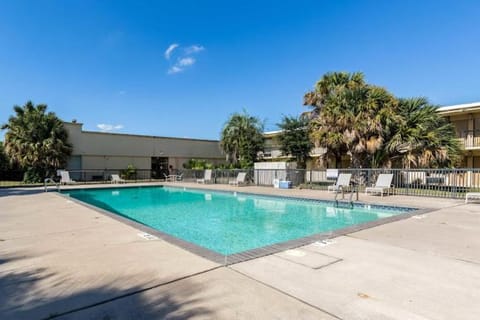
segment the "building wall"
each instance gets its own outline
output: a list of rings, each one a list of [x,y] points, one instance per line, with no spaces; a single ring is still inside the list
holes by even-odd
[[[456,134],[460,142],[464,149],[462,167],[469,168],[480,168],[480,107],[480,103],[478,107],[471,107],[467,110],[460,108],[457,110],[449,110],[444,112],[440,111],[440,114],[447,118],[455,127]]]
[[[438,109],[439,114],[448,119],[455,127],[457,137],[464,149],[463,154],[463,162],[461,167],[468,168],[480,168],[480,102],[470,104],[442,107]],[[350,165],[350,157],[347,155],[343,156],[340,163],[335,163],[335,159],[329,158],[321,160],[321,156],[326,153],[326,149],[320,148],[315,148],[311,153],[311,158],[307,163],[307,169],[331,168],[335,167],[340,168],[348,168]],[[273,161],[281,161],[288,160],[289,157],[282,156],[280,150],[280,145],[277,138],[281,131],[273,131],[265,133],[265,150],[268,155],[264,160]]]
[[[69,135],[69,139],[73,146],[72,158],[67,169],[78,169],[79,163],[82,169],[124,169],[128,164],[132,164],[139,169],[151,169],[151,157],[169,157],[169,164],[176,168],[181,168],[183,164],[190,159],[204,159],[210,162],[217,163],[223,163],[225,158],[220,149],[219,141],[213,140],[188,139],[180,138],[162,137],[96,132],[82,131],[82,124],[76,123],[64,123]]]
[[[142,169],[151,169],[151,157],[139,157],[117,156],[90,156],[82,156],[82,169],[122,169],[126,168],[131,163],[135,168]]]

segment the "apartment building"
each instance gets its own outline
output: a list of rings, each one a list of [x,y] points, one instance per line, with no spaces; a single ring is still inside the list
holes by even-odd
[[[441,107],[437,110],[441,115],[447,118],[455,127],[457,136],[464,149],[464,158],[462,167],[469,168],[480,168],[480,102],[455,105]]]
[[[455,127],[457,136],[464,150],[462,168],[480,168],[480,101],[474,103],[446,106],[438,108],[439,114],[447,118]],[[265,132],[265,150],[263,156],[264,160],[269,161],[275,161],[288,160],[289,157],[284,156],[280,150],[280,145],[277,138],[281,131]],[[307,164],[309,168],[314,168],[319,166],[318,158],[327,151],[323,148],[315,148],[311,153],[311,161]],[[327,167],[348,167],[349,158],[346,156],[339,165],[332,163]],[[325,168],[328,164],[319,164]]]

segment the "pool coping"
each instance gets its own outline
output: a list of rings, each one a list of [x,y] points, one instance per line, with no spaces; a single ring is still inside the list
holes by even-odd
[[[396,206],[374,205],[360,201],[352,202],[357,205],[365,205],[406,209],[411,210],[400,214],[371,221],[344,228],[316,234],[262,247],[244,251],[237,253],[228,255],[224,255],[209,249],[176,237],[146,225],[123,216],[95,206],[69,196],[61,192],[55,192],[60,196],[98,212],[141,231],[148,233],[190,252],[216,263],[221,264],[226,266],[254,259],[311,244],[320,241],[341,236],[393,222],[402,220],[434,211],[436,209],[424,208],[421,209],[412,207]],[[281,198],[319,202],[326,202],[335,203],[335,201],[317,199],[306,197],[282,196],[268,195],[250,192],[222,190],[214,190],[201,188],[173,186],[168,185],[169,188],[188,189],[213,192],[262,196],[276,198]],[[109,187],[91,188],[87,189],[117,189],[118,186],[107,186]],[[122,188],[143,188],[146,186],[122,186]],[[86,190],[82,187],[65,190],[67,192],[71,190]],[[164,185],[158,185],[146,187],[164,187]]]

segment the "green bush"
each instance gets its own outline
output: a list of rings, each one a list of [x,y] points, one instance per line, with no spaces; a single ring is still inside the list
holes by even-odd
[[[215,166],[211,163],[201,159],[191,159],[182,165],[186,169],[200,170],[209,169],[213,169],[214,167]]]
[[[133,164],[128,164],[127,168],[121,171],[123,172],[121,172],[122,178],[129,180],[127,179],[133,179],[136,177],[136,173],[137,169],[136,168]]]

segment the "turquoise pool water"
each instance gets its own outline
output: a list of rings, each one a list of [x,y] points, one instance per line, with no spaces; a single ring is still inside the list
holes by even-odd
[[[132,188],[84,189],[63,192],[71,197],[128,218],[170,235],[226,255],[326,232],[407,212],[411,208],[377,207],[357,206],[353,209],[335,208],[332,203],[319,201],[221,192],[164,187],[136,187]]]

